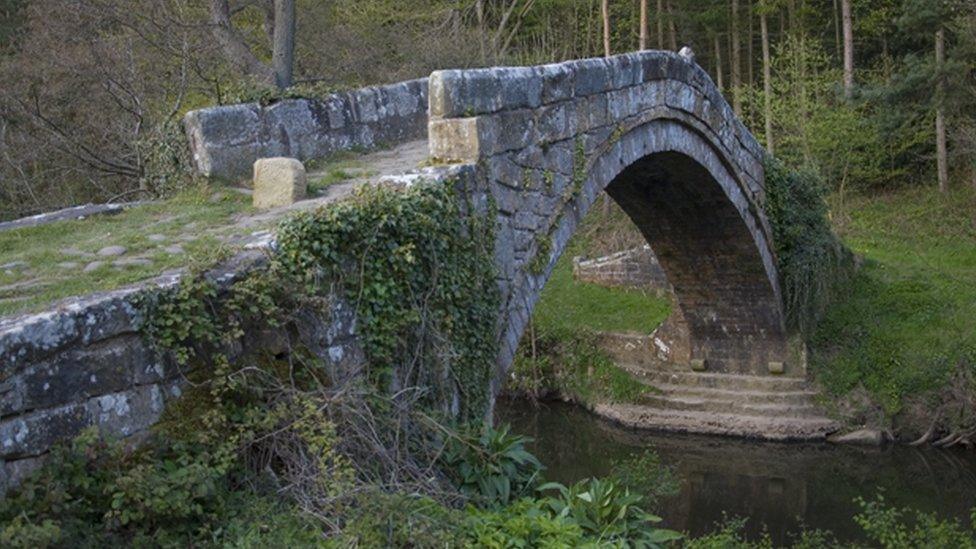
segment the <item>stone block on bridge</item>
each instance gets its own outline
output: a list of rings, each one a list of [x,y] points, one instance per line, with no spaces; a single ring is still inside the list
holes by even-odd
[[[291,205],[295,202],[305,198],[307,189],[307,181],[305,169],[302,162],[294,158],[277,157],[258,159],[254,164],[253,195],[253,204],[255,208],[264,209]]]

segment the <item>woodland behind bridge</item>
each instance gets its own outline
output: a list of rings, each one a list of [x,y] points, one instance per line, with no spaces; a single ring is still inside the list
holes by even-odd
[[[0,156],[0,220],[91,201],[128,200],[167,195],[190,183],[178,120],[191,108],[287,95],[307,95],[425,76],[437,68],[542,63],[650,48],[675,50],[687,44],[761,142],[788,164],[813,169],[834,191],[874,191],[910,185],[976,185],[976,6],[965,0],[352,0],[274,2],[269,0],[3,0],[0,8]]]
[[[823,388],[822,401],[849,424],[924,446],[952,446],[969,456],[976,442],[976,23],[976,3],[960,0],[0,0],[0,221],[88,202],[155,200],[113,217],[115,236],[98,219],[0,233],[0,253],[20,257],[49,246],[30,267],[56,269],[68,245],[144,235],[146,220],[192,209],[171,231],[199,231],[248,207],[243,196],[201,180],[191,173],[180,119],[191,109],[249,101],[272,102],[421,77],[435,69],[549,62],[653,48],[690,48],[748,127],[775,158],[766,186],[784,193],[766,207],[777,222],[781,275],[818,306],[807,330],[811,380]],[[149,301],[143,334],[162,352],[194,366],[192,383],[139,449],[91,430],[55,449],[42,467],[0,502],[0,545],[15,547],[105,546],[470,546],[771,547],[769,537],[746,541],[735,522],[681,540],[654,516],[675,479],[652,451],[613,466],[613,474],[568,485],[543,484],[544,466],[527,451],[528,440],[467,410],[468,425],[423,406],[433,383],[427,378],[390,396],[386,381],[397,358],[466,375],[469,402],[492,359],[492,312],[490,244],[453,235],[490,236],[490,229],[462,223],[446,188],[419,187],[402,195],[379,192],[330,210],[288,220],[275,276],[248,277],[221,296],[202,273],[225,249],[206,240],[185,283]],[[512,393],[554,392],[576,403],[640,398],[641,387],[593,344],[594,331],[653,330],[672,311],[666,298],[577,284],[572,275],[572,254],[599,256],[644,243],[631,221],[608,201],[590,215],[550,279],[520,352],[534,360],[513,371]],[[346,263],[362,267],[339,285],[357,299],[372,369],[361,379],[330,379],[320,360],[300,347],[236,367],[222,350],[238,344],[245,326],[295,326],[307,307],[323,306],[322,272]],[[976,522],[897,509],[874,492],[864,493],[854,517],[866,544],[891,548],[976,546]],[[823,248],[840,248],[833,230],[857,256],[857,274],[845,271],[833,302],[826,302]],[[802,530],[796,547],[843,547],[827,532]],[[0,302],[23,299],[12,269],[0,273]],[[128,282],[106,269],[87,276],[110,285]],[[319,184],[349,179],[340,160]],[[59,279],[52,285],[81,293],[95,290]],[[362,256],[363,249],[391,249],[390,257]]]

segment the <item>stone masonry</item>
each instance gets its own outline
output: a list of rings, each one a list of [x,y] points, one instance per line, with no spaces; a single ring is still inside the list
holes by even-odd
[[[542,288],[561,252],[600,192],[606,190],[630,216],[655,251],[672,284],[691,336],[691,359],[712,372],[769,374],[769,364],[786,361],[786,336],[769,227],[761,208],[764,198],[763,151],[700,67],[678,54],[652,51],[535,67],[440,71],[430,77],[430,152],[437,159],[475,163],[498,210],[496,262],[506,307],[502,314],[497,384],[503,379]]]
[[[274,157],[292,157],[303,161],[324,157],[343,150],[368,150],[424,137],[427,129],[427,78],[383,86],[365,88],[314,99],[286,99],[266,106],[256,103],[213,107],[192,111],[185,116],[184,125],[189,139],[194,167],[203,176],[234,181],[250,178],[253,163],[259,158]]]
[[[639,288],[669,295],[672,291],[668,278],[649,245],[619,252],[603,257],[593,259],[573,258],[573,276],[577,280],[609,287],[622,287]]]
[[[770,365],[785,363],[785,377],[803,375],[787,357],[783,315],[769,225],[761,209],[764,199],[763,150],[737,118],[704,71],[687,58],[669,52],[646,52],[533,67],[437,71],[428,80],[422,80],[350,92],[319,100],[285,100],[266,107],[255,104],[205,109],[188,114],[185,122],[197,169],[204,175],[227,179],[247,178],[255,159],[276,156],[312,159],[346,149],[398,143],[429,134],[429,150],[439,165],[400,175],[385,174],[371,185],[452,184],[475,212],[496,215],[495,264],[502,301],[497,334],[500,347],[492,389],[497,394],[541,290],[577,226],[603,190],[616,200],[644,234],[671,283],[691,341],[688,359],[715,375],[746,374],[770,377]],[[124,437],[139,435],[158,419],[166,401],[181,394],[180,372],[146,345],[138,333],[139,318],[134,295],[175,285],[178,273],[126,289],[64,301],[41,313],[0,320],[0,485],[15,482],[56,443],[93,424]],[[312,350],[340,368],[361,361],[353,310],[339,303],[329,318],[308,320],[305,339]],[[249,249],[209,275],[223,285],[262,263],[263,251]],[[258,334],[247,335],[252,346],[272,345]]]

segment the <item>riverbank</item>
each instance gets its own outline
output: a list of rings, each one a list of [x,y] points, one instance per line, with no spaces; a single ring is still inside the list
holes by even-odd
[[[810,380],[823,391],[817,402],[851,431],[864,428],[884,432],[900,442],[914,442],[928,432],[927,442],[967,444],[976,420],[976,359],[976,192],[960,189],[944,197],[934,189],[907,189],[878,196],[849,196],[844,203],[832,196],[832,224],[844,241],[861,259],[861,266],[829,309],[808,342]],[[558,264],[538,303],[531,330],[524,339],[508,391],[515,396],[556,397],[594,409],[599,405],[636,403],[642,392],[599,346],[599,332],[649,334],[671,313],[669,298],[637,289],[606,288],[573,280],[572,259],[575,255],[594,257],[616,252],[643,241],[624,214],[614,207],[592,212],[580,232]]]
[[[861,510],[855,498],[872,499],[881,493],[892,507],[908,507],[966,523],[976,500],[976,457],[969,452],[891,446],[880,448],[824,444],[759,442],[726,438],[639,431],[623,428],[573,405],[557,402],[539,403],[512,399],[499,402],[497,420],[511,423],[513,431],[533,437],[528,447],[546,466],[546,478],[567,484],[592,476],[608,476],[633,457],[651,450],[677,484],[673,492],[659,499],[655,510],[669,527],[687,533],[693,538],[714,534],[725,523],[747,518],[739,533],[753,542],[768,535],[775,546],[787,546],[808,530],[829,530],[843,543],[867,543],[865,532],[852,518]]]
[[[976,259],[976,191],[958,188],[943,196],[934,187],[906,189],[882,195],[849,197],[843,205],[836,196],[833,200],[833,224],[845,242],[864,262],[841,297],[830,307],[810,343],[810,366],[815,379],[825,388],[825,403],[851,424],[887,430],[900,441],[909,443],[931,430],[928,441],[937,441],[953,433],[970,433],[961,443],[970,443],[976,423]]]

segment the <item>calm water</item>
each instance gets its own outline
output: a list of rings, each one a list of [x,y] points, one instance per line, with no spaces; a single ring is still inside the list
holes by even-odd
[[[511,423],[514,431],[536,438],[531,448],[547,467],[547,479],[570,483],[585,477],[608,475],[615,461],[653,448],[664,463],[673,467],[681,481],[681,492],[656,509],[668,527],[699,535],[712,531],[724,515],[748,518],[747,533],[754,537],[767,530],[777,544],[790,541],[800,526],[832,530],[842,540],[853,541],[862,537],[852,518],[859,508],[853,501],[858,495],[869,499],[882,490],[889,502],[968,521],[970,508],[976,507],[976,457],[973,452],[918,449],[902,446],[879,448],[840,447],[826,444],[791,444],[750,442],[720,438],[640,432],[617,427],[576,406],[560,403],[533,404],[525,401],[498,401],[498,419]]]

